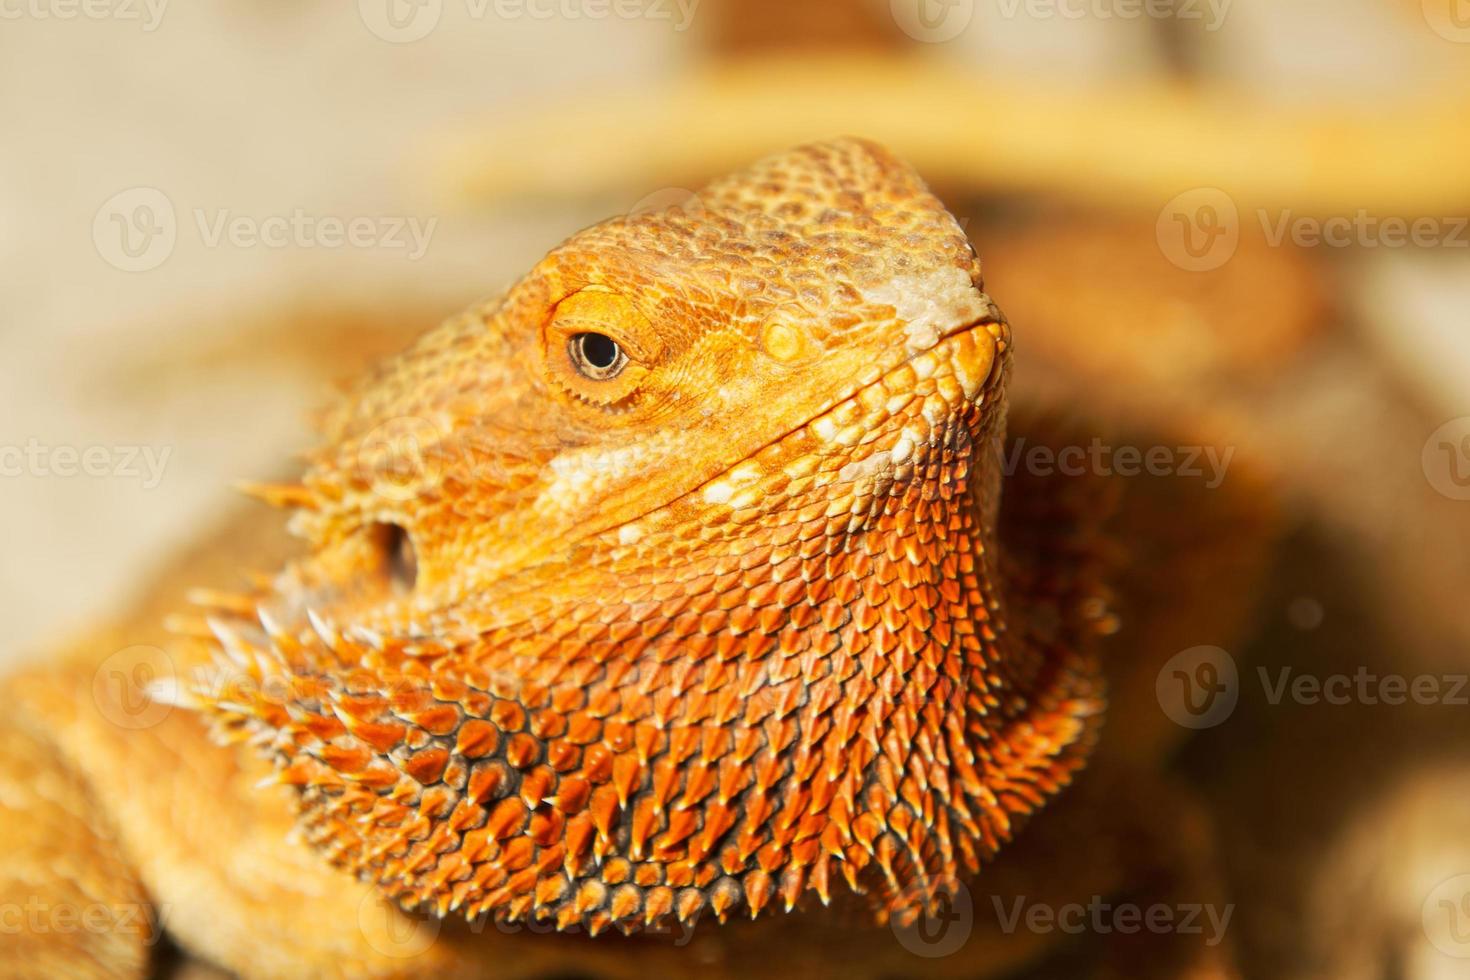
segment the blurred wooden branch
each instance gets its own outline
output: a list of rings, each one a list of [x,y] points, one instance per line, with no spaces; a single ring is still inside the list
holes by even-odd
[[[566,197],[688,185],[782,147],[845,132],[885,141],[944,189],[979,192],[1044,192],[1076,199],[1157,209],[1183,190],[1204,186],[1224,189],[1240,207],[1291,207],[1309,214],[1375,213],[1409,217],[1470,211],[1470,108],[1463,93],[1410,105],[1266,105],[1238,96],[1171,85],[1104,89],[1042,88],[912,55],[870,54],[741,59],[700,69],[661,90],[635,89],[531,106],[522,114],[448,137],[430,162],[439,189],[454,200],[487,203],[531,197]]]

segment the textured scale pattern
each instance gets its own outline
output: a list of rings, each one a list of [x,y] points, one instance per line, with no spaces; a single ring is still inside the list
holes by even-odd
[[[980,287],[979,265],[958,226],[907,167],[871,144],[845,140],[798,149],[707,187],[689,207],[610,220],[561,245],[502,299],[455,318],[367,379],[324,419],[325,439],[301,484],[256,490],[290,508],[308,554],[246,596],[207,595],[209,663],[176,699],[210,715],[221,734],[253,743],[298,790],[303,834],[334,863],[372,880],[407,907],[631,932],[675,918],[754,916],[848,889],[871,896],[877,917],[912,915],[954,878],[973,873],[1083,764],[1103,704],[1091,638],[1101,627],[1089,583],[1026,582],[1030,594],[1055,589],[1068,605],[1051,629],[1008,622],[1012,557],[999,555],[996,529],[1010,332]],[[628,376],[597,387],[564,364],[557,312],[582,328],[599,315],[633,360]]]

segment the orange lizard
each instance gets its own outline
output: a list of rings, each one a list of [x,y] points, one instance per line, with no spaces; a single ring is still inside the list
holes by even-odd
[[[254,493],[293,511],[294,554],[267,519],[238,521],[167,575],[135,620],[87,639],[61,660],[9,680],[0,746],[0,839],[8,844],[0,904],[34,910],[8,938],[19,973],[138,977],[158,968],[160,936],[189,956],[246,976],[593,975],[897,969],[869,940],[873,920],[901,927],[982,868],[1084,766],[1104,709],[1096,640],[1110,628],[1095,499],[1033,479],[1001,485],[1011,331],[982,288],[979,263],[959,226],[910,168],[872,144],[846,140],[800,148],[705,187],[695,206],[621,217],[584,231],[553,251],[502,298],[455,317],[364,379],[323,421],[324,440],[299,483],[255,486]],[[172,617],[167,639],[153,626],[178,598],[177,580],[214,581],[253,561],[285,562],[241,594],[195,590],[202,617]],[[823,939],[792,940],[790,911],[857,902],[868,926],[837,910]],[[94,910],[100,929],[59,927],[58,908]],[[780,968],[739,943],[786,943]],[[971,956],[952,965],[971,975],[1006,961]]]

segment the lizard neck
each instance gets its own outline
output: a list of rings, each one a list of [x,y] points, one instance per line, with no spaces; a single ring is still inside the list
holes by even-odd
[[[845,498],[819,481],[788,480],[781,521],[733,514],[727,523],[690,527],[669,521],[564,568],[512,622],[502,615],[435,651],[332,635],[336,659],[357,669],[297,671],[287,697],[257,707],[248,725],[269,743],[285,782],[299,785],[306,835],[336,863],[374,878],[404,903],[512,919],[549,918],[566,927],[639,929],[665,917],[794,906],[808,890],[827,900],[836,879],[879,896],[880,913],[910,914],[953,878],[974,869],[1011,835],[1012,823],[1079,764],[1089,712],[1086,679],[1050,651],[1026,646],[1007,632],[993,536],[1001,410],[953,420],[892,479]]]

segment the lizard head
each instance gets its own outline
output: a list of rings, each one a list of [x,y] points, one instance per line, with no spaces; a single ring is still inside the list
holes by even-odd
[[[793,906],[809,891],[826,900],[836,878],[874,896],[879,915],[911,909],[1008,838],[1012,816],[1033,808],[1079,764],[1097,699],[1083,653],[1008,642],[994,542],[1009,330],[981,287],[978,262],[959,226],[912,170],[875,145],[849,140],[802,148],[710,185],[684,206],[621,217],[584,231],[553,251],[500,300],[454,318],[369,377],[324,419],[325,438],[299,487],[274,493],[298,508],[292,527],[311,547],[231,621],[215,622],[222,662],[260,689],[220,696],[218,679],[196,685],[192,702],[273,757],[285,781],[299,786],[306,833],[336,862],[376,881],[406,904],[631,931],[676,916]]]
[[[1007,335],[998,312],[979,288],[979,265],[959,226],[909,169],[878,148],[852,142],[803,149],[711,186],[681,206],[618,218],[583,232],[555,250],[501,300],[453,320],[362,385],[327,419],[327,443],[306,481],[328,505],[301,526],[319,550],[366,532],[388,566],[384,542],[412,550],[416,566],[414,601],[427,608],[520,586],[528,569],[585,561],[590,553],[683,524],[711,525],[771,498],[763,483],[793,466],[833,463],[849,467],[854,489],[875,490],[934,429],[985,394]],[[918,392],[921,372],[931,397],[924,412],[902,414],[888,402]],[[351,580],[360,579],[361,555],[353,553],[346,564]],[[382,524],[402,529],[389,536],[373,530]]]

